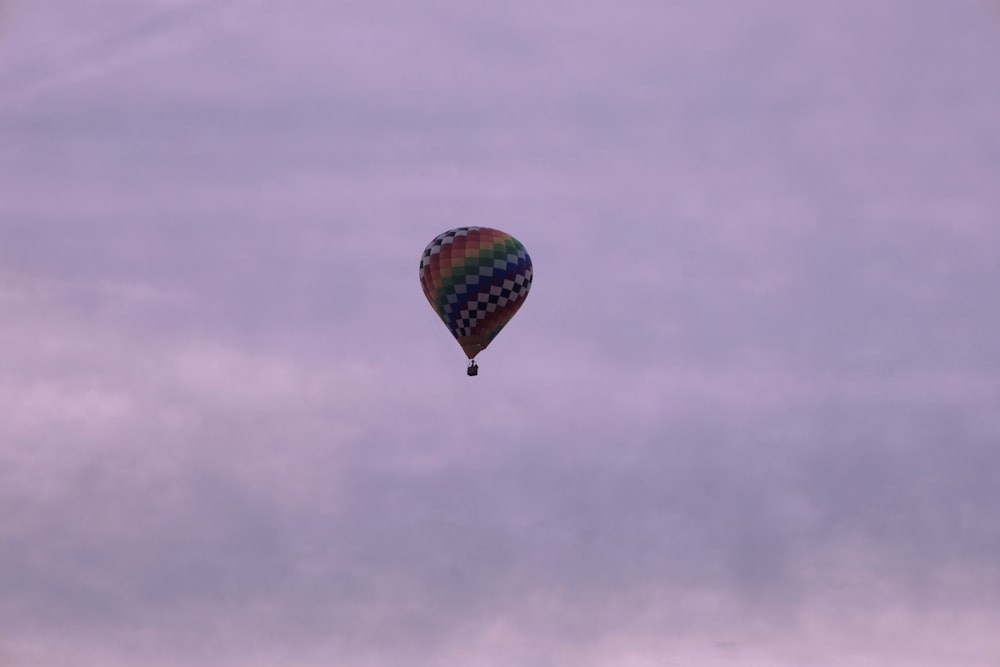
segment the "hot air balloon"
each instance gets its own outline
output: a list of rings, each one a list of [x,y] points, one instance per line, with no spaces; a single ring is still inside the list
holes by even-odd
[[[421,286],[428,301],[462,348],[469,360],[468,375],[477,375],[476,355],[487,347],[521,307],[529,291],[532,280],[532,262],[523,245],[513,237],[499,230],[483,227],[461,227],[444,232],[433,239],[425,248],[420,262],[419,275]]]

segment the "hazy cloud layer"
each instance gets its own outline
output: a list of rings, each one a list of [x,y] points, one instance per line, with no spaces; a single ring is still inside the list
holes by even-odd
[[[1000,657],[1000,409],[1000,313],[993,287],[1000,283],[1000,11],[984,1],[722,2],[516,3],[274,0],[161,2],[6,2],[0,24],[0,664],[14,667],[223,665],[642,666],[993,666]],[[423,300],[416,278],[420,250],[440,231],[464,224],[497,226],[524,241],[537,269],[530,299],[468,380],[460,351]]]

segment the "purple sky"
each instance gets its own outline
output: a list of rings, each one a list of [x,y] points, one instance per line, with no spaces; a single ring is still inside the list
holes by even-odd
[[[0,664],[4,667],[398,667],[996,667],[1000,662],[1000,65],[1000,7],[984,0],[485,2],[474,0],[0,0]],[[462,352],[424,300],[416,277],[420,252],[437,233],[461,225],[496,226],[523,241],[536,267],[531,296],[468,379]]]

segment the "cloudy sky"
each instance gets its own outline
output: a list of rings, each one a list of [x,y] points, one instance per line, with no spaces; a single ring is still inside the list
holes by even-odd
[[[997,667],[1000,663],[1000,183],[1000,5],[983,0],[650,0],[515,2],[448,0],[6,0],[0,3],[0,664],[4,667],[397,667]],[[467,378],[463,353],[425,301],[416,278],[420,252],[437,233],[462,225],[496,226],[523,241],[536,267],[531,297]]]

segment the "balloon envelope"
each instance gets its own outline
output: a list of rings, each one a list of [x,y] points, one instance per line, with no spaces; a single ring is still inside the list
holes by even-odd
[[[470,359],[487,347],[523,304],[532,283],[532,262],[523,245],[511,236],[499,230],[482,227],[463,227],[444,232],[433,239],[423,251],[419,273],[422,289],[429,302]]]

